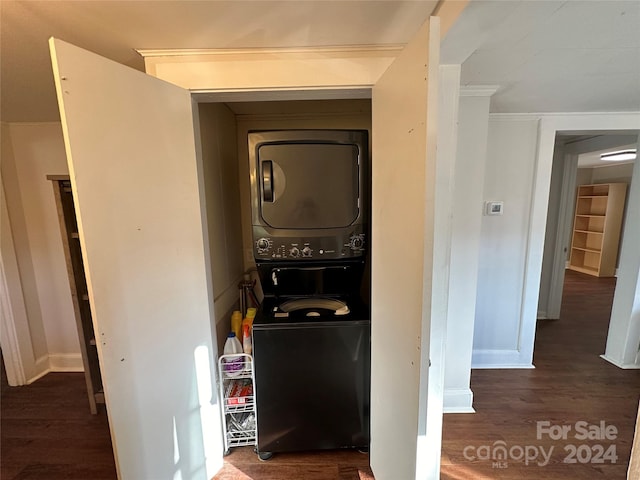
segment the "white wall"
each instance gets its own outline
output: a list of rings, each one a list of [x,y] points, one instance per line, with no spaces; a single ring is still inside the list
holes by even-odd
[[[232,111],[222,103],[199,104],[199,115],[207,220],[210,248],[210,256],[217,339],[220,352],[230,328],[230,317],[233,310],[238,308],[239,291],[238,284],[242,280],[243,266],[239,183],[238,172],[239,168],[236,138],[236,118]]]
[[[591,168],[591,183],[612,183],[619,182],[630,183],[633,173],[634,163],[626,163],[628,164],[614,165],[606,167]]]
[[[445,366],[444,395],[444,409],[446,413],[459,412],[471,412],[473,395],[470,386],[471,365],[478,271],[484,185],[481,180],[485,172],[490,97],[461,96],[459,104],[457,154],[455,163],[453,208],[449,290],[449,311],[447,327],[447,342]]]
[[[504,214],[500,216],[484,216],[482,220],[474,340],[473,366],[478,368],[485,367],[531,367],[531,360],[520,356],[520,335],[524,288],[525,266],[527,260],[528,238],[530,222],[534,168],[536,161],[538,129],[538,118],[526,116],[492,115],[489,121],[487,160],[484,181],[484,201],[504,201]]]
[[[592,183],[592,169],[590,168],[578,168],[577,172],[576,181],[576,185],[588,185]]]
[[[49,174],[68,174],[61,127],[59,123],[39,124],[11,124],[4,130],[9,135],[3,135],[2,142],[10,142],[13,155],[3,158],[2,171],[18,264],[34,354],[40,375],[48,370],[82,370],[82,364],[68,278],[52,184],[45,176]]]

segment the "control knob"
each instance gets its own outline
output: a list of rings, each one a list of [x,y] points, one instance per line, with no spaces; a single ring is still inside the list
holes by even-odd
[[[354,250],[358,250],[363,248],[364,244],[364,239],[359,235],[355,235],[351,237],[350,242],[350,248]]]
[[[310,257],[312,253],[312,249],[310,247],[306,246],[305,246],[302,251],[302,255],[305,257]]]
[[[289,252],[289,255],[292,257],[296,258],[300,256],[300,250],[296,247],[292,247]]]
[[[263,251],[264,251],[268,250],[270,246],[270,241],[266,238],[259,238],[256,243],[258,250]]]

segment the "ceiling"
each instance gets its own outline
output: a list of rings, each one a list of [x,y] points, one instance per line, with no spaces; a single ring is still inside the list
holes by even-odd
[[[636,144],[622,145],[616,148],[611,148],[587,153],[579,155],[578,160],[578,168],[594,168],[609,167],[617,165],[629,164],[634,163],[634,160],[616,161],[615,162],[609,161],[605,161],[601,159],[601,154],[611,153],[623,150],[636,150]]]
[[[444,41],[441,55],[443,63],[462,63],[462,85],[496,85],[500,88],[492,98],[491,111],[508,113],[519,112],[557,112],[640,111],[640,1],[589,0],[551,1],[471,1]]]
[[[564,132],[556,134],[556,145],[560,144],[564,146],[565,153],[570,153],[578,155],[578,168],[592,168],[609,167],[626,164],[632,164],[635,160],[615,161],[607,161],[601,159],[601,154],[617,152],[623,150],[636,150],[640,131],[636,130],[628,131],[614,131],[610,130],[605,132],[592,131],[588,132]]]
[[[407,42],[437,5],[437,1],[148,1],[28,1],[0,0],[1,18],[0,42],[1,56],[1,119],[8,122],[50,121],[59,119],[47,40],[53,36],[140,70],[144,69],[143,60],[133,49],[173,49],[329,46],[340,45],[402,44]]]
[[[32,122],[59,120],[47,41],[52,35],[142,71],[144,63],[134,49],[293,47],[344,45],[402,44],[407,42],[436,5],[437,1],[333,1],[325,0],[303,1],[31,1],[0,0],[0,52],[1,120],[7,122]],[[640,1],[560,1],[472,0],[443,42],[442,63],[462,63],[462,85],[496,85],[499,89],[492,99],[492,112],[640,111]]]

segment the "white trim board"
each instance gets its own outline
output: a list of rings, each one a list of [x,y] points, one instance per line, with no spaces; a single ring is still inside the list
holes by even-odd
[[[523,352],[516,350],[474,350],[472,357],[472,369],[530,369],[535,368],[531,361],[531,358],[528,352]]]
[[[32,343],[17,257],[15,249],[4,184],[0,181],[0,223],[3,227],[0,237],[0,339],[8,383],[12,386],[24,385],[29,383],[29,378],[37,375],[41,370],[36,361]]]
[[[622,369],[640,369],[640,364],[625,364],[621,363],[614,359],[604,354],[603,354],[599,357],[614,365]]]
[[[489,97],[493,95],[497,92],[500,87],[497,85],[466,85],[460,87],[460,96],[463,97],[472,96]]]
[[[548,290],[546,309],[552,318],[559,318],[561,310],[564,281],[566,269],[565,263],[569,263],[569,252],[567,248],[570,242],[572,232],[576,197],[575,196],[578,166],[578,156],[567,152],[563,146],[563,154],[562,179],[560,195],[559,212],[555,227],[556,229],[555,242],[552,261],[550,265],[552,269]]]
[[[138,50],[144,58],[146,73],[193,91],[211,91],[211,86],[216,85],[215,90],[226,91],[279,90],[300,90],[300,85],[305,85],[307,90],[334,88],[358,89],[374,85],[395,59],[403,48],[394,45],[390,46],[359,46],[286,49],[262,49],[183,51],[179,50],[168,51]]]
[[[83,360],[81,354],[77,353],[78,354],[53,354],[45,355],[37,359],[36,364],[36,374],[26,380],[23,385],[31,384],[50,373],[69,372],[84,372]]]
[[[212,58],[230,56],[235,56],[244,57],[245,60],[272,54],[282,56],[297,55],[301,55],[306,58],[310,56],[349,56],[355,54],[365,55],[377,52],[390,52],[396,57],[405,45],[397,44],[388,44],[386,45],[349,45],[306,47],[239,48],[217,49],[136,49],[136,52],[140,54],[143,58],[166,57],[199,56]]]
[[[629,130],[637,130],[639,126],[632,126],[626,122],[636,117],[640,116],[640,111],[631,111],[627,112],[538,112],[516,113],[490,113],[490,117],[503,118],[511,118],[515,119],[520,118],[538,119],[545,118],[550,122],[554,122],[559,128],[555,129],[564,133],[583,132],[590,132],[594,131],[603,132],[613,131],[618,133]],[[606,124],[611,121],[611,126]]]
[[[2,345],[2,354],[8,382],[10,386],[24,385],[26,381],[24,369],[21,358],[14,317],[9,299],[8,286],[2,261],[2,257],[0,254],[0,305],[1,321],[0,321]]]
[[[444,394],[444,405],[443,409],[444,413],[476,413],[472,406],[473,400],[473,392],[468,388],[466,389],[445,389]]]
[[[75,353],[71,354],[49,354],[48,358],[49,364],[49,372],[84,372],[84,369],[82,357],[80,353]]]

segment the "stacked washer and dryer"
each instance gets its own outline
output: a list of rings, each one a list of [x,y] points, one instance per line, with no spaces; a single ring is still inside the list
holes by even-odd
[[[370,316],[368,306],[368,288],[363,284],[368,240],[367,222],[369,209],[368,182],[369,157],[367,132],[346,130],[291,130],[248,133],[254,254],[264,298],[253,324],[253,345],[257,415],[258,453],[263,460],[277,452],[346,448],[369,448],[370,378]]]

